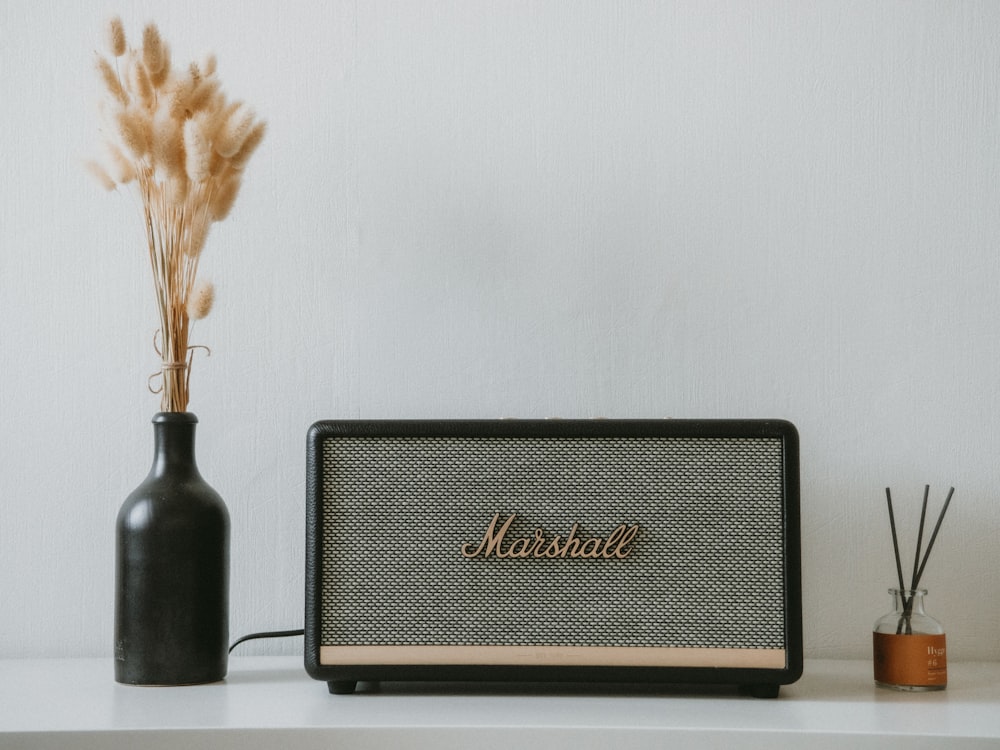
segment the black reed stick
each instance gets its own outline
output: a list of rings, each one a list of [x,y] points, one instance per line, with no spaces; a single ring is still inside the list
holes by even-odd
[[[891,531],[900,592],[905,591],[899,549],[898,540],[895,522],[891,495],[890,488],[886,487],[886,495]]]
[[[918,535],[911,580],[911,590],[915,590],[917,583],[917,574],[918,570],[925,522],[929,491],[929,485],[925,485]]]
[[[914,580],[913,587],[915,590],[919,583],[924,569],[929,558],[931,551],[948,508],[954,492],[954,487],[951,487],[949,491],[929,541],[928,546]]]

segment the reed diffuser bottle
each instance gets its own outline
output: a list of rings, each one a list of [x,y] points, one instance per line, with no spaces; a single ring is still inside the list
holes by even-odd
[[[901,690],[914,691],[941,690],[947,686],[946,634],[942,625],[924,611],[924,598],[927,590],[901,590],[893,588],[888,590],[893,600],[893,610],[876,621],[873,630],[874,679],[877,685]]]
[[[951,488],[944,503],[922,558],[921,554],[929,491],[925,486],[910,587],[905,587],[891,494],[887,487],[886,495],[899,588],[888,589],[893,601],[893,610],[876,620],[873,629],[873,662],[875,683],[879,686],[908,691],[943,690],[947,684],[947,660],[945,631],[942,624],[925,612],[924,601],[927,591],[918,587],[928,559],[954,492]]]

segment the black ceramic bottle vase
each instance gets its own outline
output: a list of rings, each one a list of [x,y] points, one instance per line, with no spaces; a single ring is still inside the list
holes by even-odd
[[[147,478],[127,497],[118,514],[116,528],[115,679],[121,683],[141,685],[186,685],[220,681],[227,673],[230,514],[218,493],[204,481],[198,470],[195,455],[196,416],[188,412],[160,412],[153,419],[155,445],[154,460]]]

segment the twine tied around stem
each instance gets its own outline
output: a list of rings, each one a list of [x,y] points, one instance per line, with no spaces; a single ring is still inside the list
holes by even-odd
[[[211,356],[211,349],[204,345],[189,345],[186,349],[188,355],[186,361],[168,360],[163,360],[160,369],[149,376],[147,382],[147,387],[150,392],[156,395],[164,393],[166,379],[170,373],[183,372],[183,382],[185,393],[188,389],[192,362],[195,349],[205,350],[207,356]],[[153,335],[153,347],[159,357],[163,358],[163,353],[159,343],[162,333],[159,328]],[[157,385],[153,386],[157,379],[161,382]]]

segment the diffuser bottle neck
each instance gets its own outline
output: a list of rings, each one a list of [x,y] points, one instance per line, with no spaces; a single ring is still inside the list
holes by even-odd
[[[927,593],[926,589],[918,589],[914,590],[891,588],[889,592],[893,602],[893,610],[877,620],[873,629],[876,633],[906,635],[935,635],[945,633],[942,624],[926,612],[924,606],[924,598]]]
[[[896,611],[901,614],[916,615],[924,615],[924,597],[927,593],[927,589],[908,589],[902,590],[894,588],[888,590],[893,599],[893,605]]]

